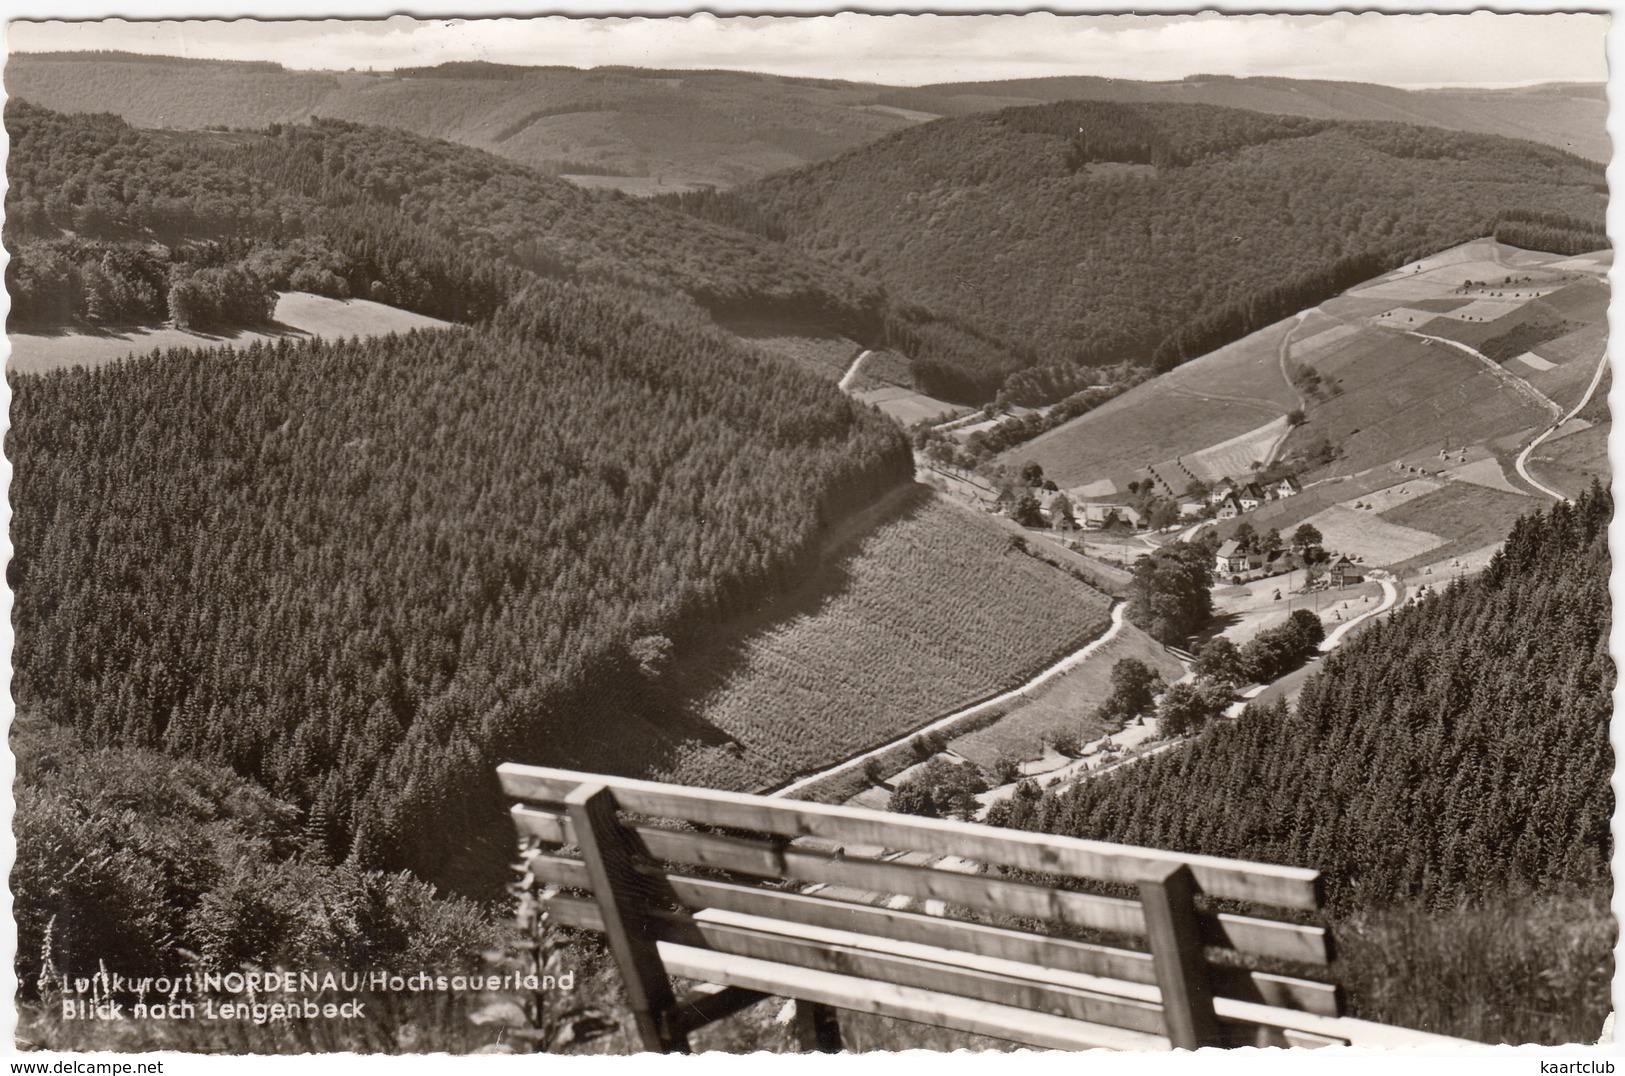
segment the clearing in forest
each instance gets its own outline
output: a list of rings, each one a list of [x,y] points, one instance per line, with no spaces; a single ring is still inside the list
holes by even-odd
[[[861,350],[860,346],[847,338],[833,335],[816,336],[788,332],[780,325],[768,323],[729,323],[726,327],[748,344],[776,357],[785,359],[820,377],[837,382]]]
[[[56,334],[11,334],[7,370],[23,373],[40,373],[73,366],[98,367],[132,355],[144,355],[156,349],[216,347],[222,344],[245,347],[257,342],[286,338],[376,336],[422,328],[446,328],[452,323],[367,300],[341,300],[300,292],[281,293],[272,325],[258,330],[242,330],[219,334],[164,328],[125,328],[96,332],[67,332]]]
[[[690,743],[673,764],[673,778],[704,784],[765,786],[836,763],[977,700],[1014,686],[1101,634],[1109,623],[1109,598],[1015,549],[1008,533],[978,513],[962,509],[921,487],[914,487],[881,522],[828,557],[810,583],[752,630],[718,643],[673,673],[668,688],[684,708],[732,743]]]
[[[854,398],[873,405],[905,427],[923,420],[944,418],[959,413],[963,408],[943,400],[932,397],[915,389],[891,385],[853,393]]]

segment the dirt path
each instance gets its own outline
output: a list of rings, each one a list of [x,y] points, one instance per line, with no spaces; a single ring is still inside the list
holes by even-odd
[[[1527,463],[1533,451],[1588,404],[1596,391],[1604,374],[1609,368],[1608,356],[1605,352],[1585,393],[1577,405],[1569,412],[1530,442],[1516,458],[1515,467],[1521,477],[1532,486],[1558,501],[1567,501],[1568,498],[1534,478],[1527,469]]]
[[[1459,351],[1480,362],[1509,387],[1525,396],[1542,408],[1549,410],[1554,417],[1562,413],[1559,405],[1526,381],[1507,371],[1501,366],[1471,346],[1451,339],[1410,330],[1398,330],[1408,335],[1424,340],[1440,343]]]
[[[1392,580],[1384,578],[1379,580],[1383,593],[1382,601],[1375,607],[1357,616],[1338,626],[1320,643],[1318,648],[1321,653],[1329,652],[1338,646],[1346,633],[1356,626],[1391,609],[1399,601],[1400,594],[1396,585]]]
[[[1078,650],[1060,659],[1023,684],[999,695],[955,712],[824,769],[798,779],[766,795],[778,797],[790,796],[815,783],[837,774],[857,770],[867,761],[921,735],[948,730],[954,725],[1015,700],[1055,678],[1075,668],[1117,637],[1124,624],[1125,602],[1115,602],[1112,608],[1110,625],[1106,632]]]
[[[869,349],[863,349],[854,359],[850,366],[838,382],[838,387],[843,391],[850,391],[861,371],[862,364],[873,352]]]
[[[1320,311],[1318,306],[1300,312],[1297,316],[1296,324],[1287,332],[1278,349],[1278,359],[1283,379],[1298,397],[1299,409],[1307,409],[1309,402],[1307,398],[1297,387],[1290,374],[1289,368],[1290,358],[1290,348],[1294,337],[1310,313]]]

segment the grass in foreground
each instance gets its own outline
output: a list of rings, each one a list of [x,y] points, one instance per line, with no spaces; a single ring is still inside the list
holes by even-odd
[[[1616,931],[1606,890],[1600,890],[1512,896],[1488,906],[1430,913],[1415,906],[1359,912],[1337,926],[1340,977],[1349,994],[1351,1016],[1491,1043],[1595,1043],[1609,1011]]]

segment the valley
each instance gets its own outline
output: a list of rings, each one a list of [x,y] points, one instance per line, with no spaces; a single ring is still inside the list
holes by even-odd
[[[1243,484],[1260,469],[1293,474],[1303,490],[1216,524],[1226,538],[1244,520],[1257,531],[1288,531],[1306,522],[1363,565],[1404,573],[1431,568],[1495,543],[1517,517],[1557,494],[1521,473],[1520,457],[1546,444],[1554,474],[1569,465],[1578,477],[1596,473],[1595,446],[1607,437],[1573,413],[1590,400],[1605,371],[1606,255],[1563,258],[1480,239],[1407,264],[1131,390],[1091,412],[1005,453],[1010,465],[1035,460],[1077,505],[1128,502],[1128,484],[1151,481],[1162,496],[1188,500],[1187,487],[1207,489],[1228,479]],[[1544,325],[1537,338],[1521,330]],[[1286,429],[1294,410],[1303,420]]]

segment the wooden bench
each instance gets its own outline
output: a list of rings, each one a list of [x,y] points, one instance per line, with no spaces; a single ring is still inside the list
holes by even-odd
[[[1160,1049],[1242,1045],[1407,1044],[1456,1041],[1404,1032],[1397,1039],[1367,1032],[1396,1030],[1345,1018],[1339,988],[1295,969],[1325,969],[1333,954],[1328,931],[1311,921],[1323,904],[1318,872],[851,808],[506,763],[499,770],[531,874],[555,923],[603,933],[620,970],[642,1043],[648,1050],[687,1052],[689,1032],[772,995],[794,999],[799,1040],[805,1049],[840,1050],[837,1008],[875,1013],[1046,1048]],[[710,984],[679,1001],[672,977]],[[1093,892],[1055,885],[1060,878],[1094,882]]]

